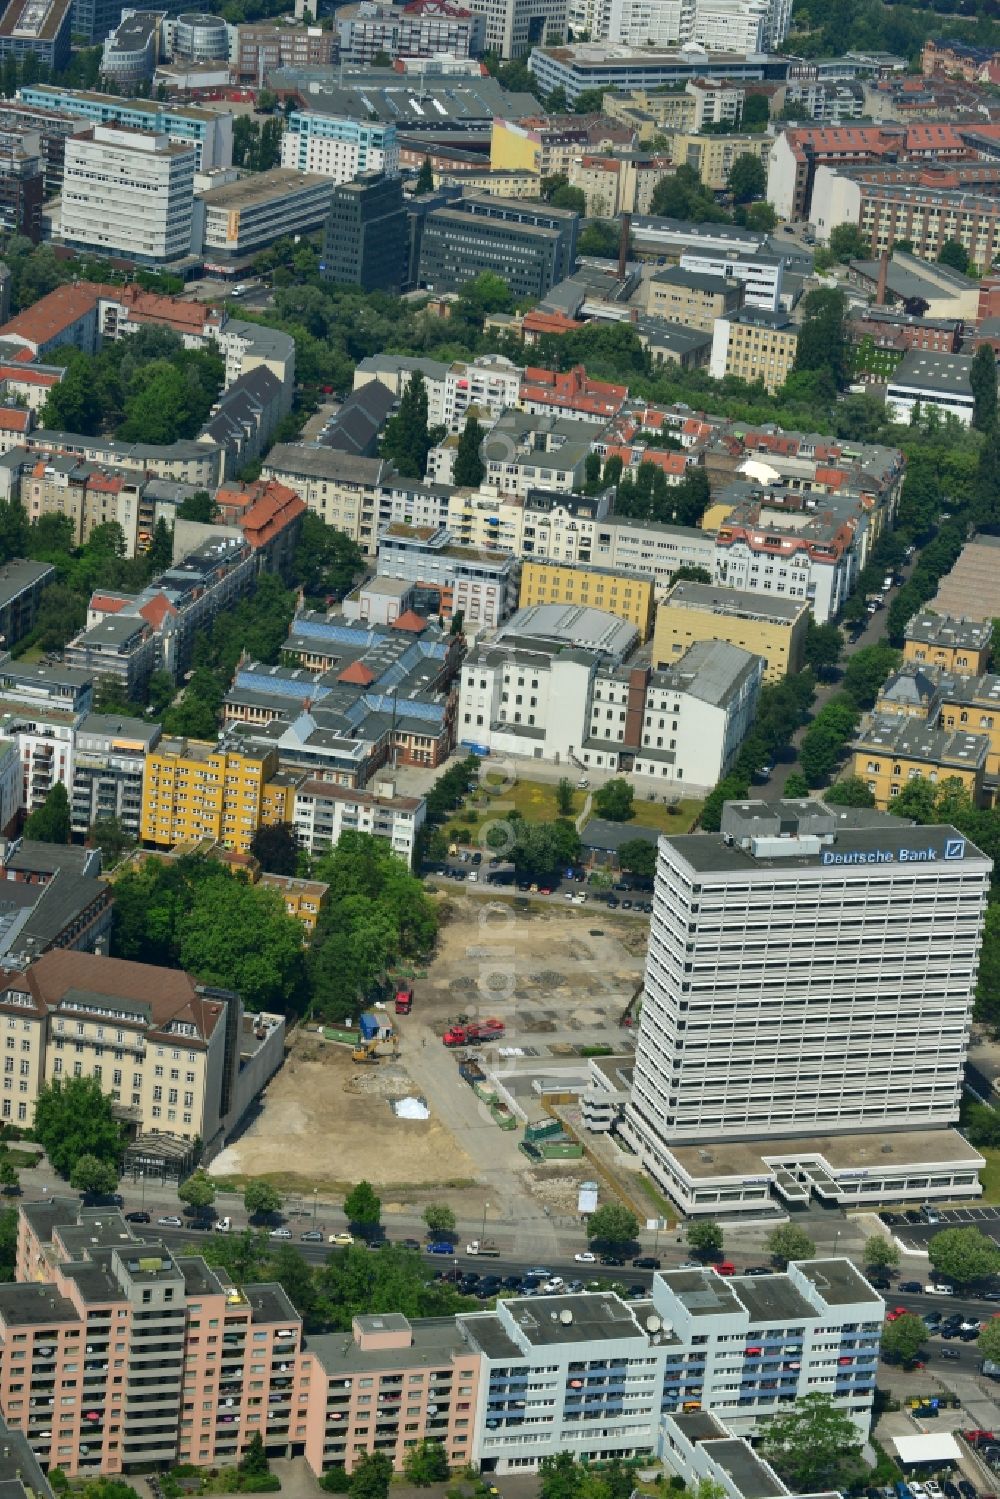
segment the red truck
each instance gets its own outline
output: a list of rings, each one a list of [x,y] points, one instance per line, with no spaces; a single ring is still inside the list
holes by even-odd
[[[505,1023],[495,1018],[479,1023],[451,1026],[442,1036],[443,1044],[447,1047],[455,1047],[477,1042],[488,1042],[501,1038],[505,1032]]]
[[[400,1015],[410,1014],[413,1004],[413,988],[411,984],[406,984],[398,988],[395,997],[395,1014]]]

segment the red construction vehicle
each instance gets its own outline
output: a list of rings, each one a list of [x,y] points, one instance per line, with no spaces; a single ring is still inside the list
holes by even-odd
[[[452,1026],[442,1036],[443,1044],[448,1047],[455,1047],[477,1042],[488,1042],[501,1038],[505,1032],[505,1023],[497,1019],[492,1018],[480,1023]]]
[[[395,1014],[400,1015],[410,1014],[413,1004],[413,985],[408,983],[399,987],[395,995]]]

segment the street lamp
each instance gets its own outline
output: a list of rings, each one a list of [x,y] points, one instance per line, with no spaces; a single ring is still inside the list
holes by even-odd
[[[485,1242],[486,1234],[486,1226],[487,1214],[491,1204],[488,1201],[484,1203],[483,1219],[480,1240],[481,1245]]]
[[[144,1171],[140,1169],[139,1175],[141,1186],[141,1208],[144,1208],[145,1175]]]
[[[318,1188],[314,1187],[313,1190],[313,1211],[312,1218],[313,1226],[315,1227],[317,1212],[317,1200]]]

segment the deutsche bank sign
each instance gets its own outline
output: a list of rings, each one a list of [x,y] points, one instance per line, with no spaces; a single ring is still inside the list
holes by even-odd
[[[913,848],[840,851],[825,849],[821,855],[821,863],[825,865],[865,865],[895,863],[920,863],[963,860],[966,852],[966,839],[959,837],[945,839],[943,851],[929,846]]]

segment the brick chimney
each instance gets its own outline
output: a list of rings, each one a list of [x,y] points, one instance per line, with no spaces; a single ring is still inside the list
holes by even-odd
[[[875,303],[879,307],[887,306],[887,285],[890,256],[888,249],[882,251],[880,258],[879,270]]]
[[[631,223],[631,213],[623,213],[621,217],[621,229],[618,264],[618,276],[620,280],[624,280],[627,274],[627,268]]]

